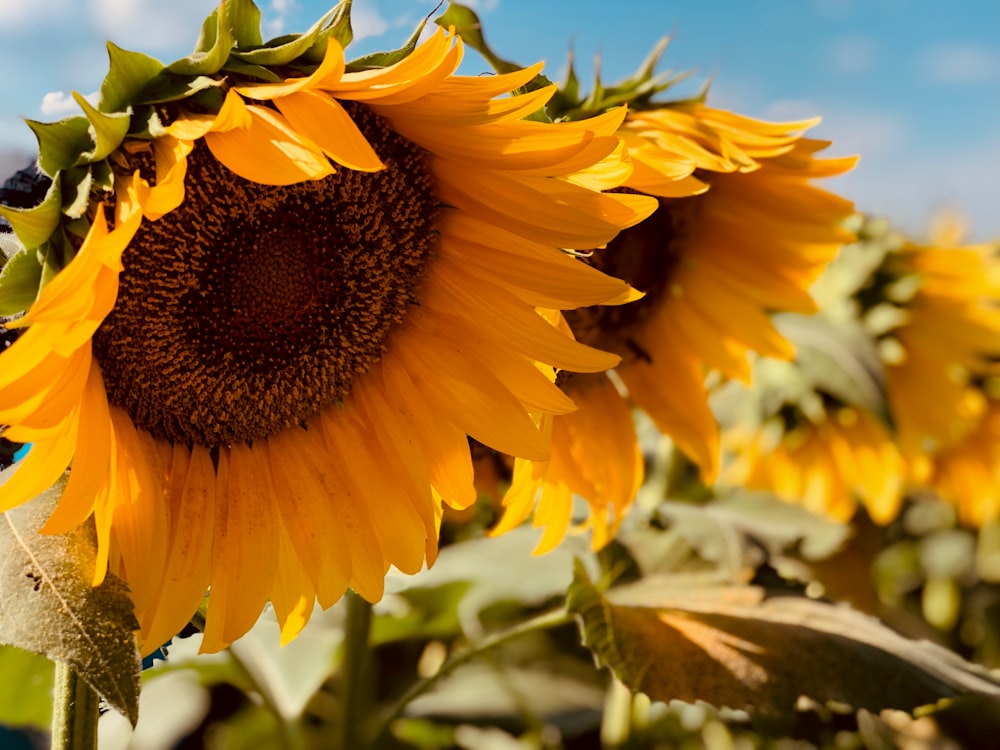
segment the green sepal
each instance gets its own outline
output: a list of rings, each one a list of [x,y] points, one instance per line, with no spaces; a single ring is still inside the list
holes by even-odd
[[[140,92],[158,75],[165,69],[163,63],[142,53],[126,50],[108,42],[107,47],[110,61],[109,70],[101,86],[98,107],[102,112],[112,112],[124,110],[135,101]]]
[[[261,33],[261,13],[256,4],[251,0],[228,0],[224,7],[226,22],[233,35],[236,47],[243,49],[258,47],[264,43]]]
[[[347,71],[357,71],[388,67],[404,59],[412,53],[418,42],[428,19],[426,17],[421,20],[412,34],[403,46],[395,50],[371,53],[351,61],[347,65]]]
[[[41,264],[41,272],[39,286],[39,290],[54,279],[57,274],[63,269],[68,261],[56,245],[65,243],[65,235],[55,238],[43,247],[39,249],[37,255]]]
[[[227,62],[223,68],[222,72],[269,83],[281,83],[284,79],[269,69],[260,65],[256,65],[243,62],[237,59],[231,58]]]
[[[354,38],[353,30],[350,19],[352,0],[343,0],[333,9],[334,14],[329,22],[329,26],[318,35],[317,40],[306,54],[306,58],[313,62],[319,63],[325,53],[328,38],[332,37],[337,40],[344,50],[350,45]]]
[[[72,235],[82,242],[88,234],[91,228],[91,222],[85,217],[71,220],[65,223],[63,228],[66,235]]]
[[[144,104],[150,104],[161,103],[186,99],[198,92],[208,89],[221,87],[224,81],[204,75],[193,77],[185,75],[172,74],[166,70],[150,81],[144,89],[137,96],[137,102]]]
[[[108,160],[102,160],[90,165],[90,169],[92,180],[92,188],[106,192],[111,192],[114,188],[114,173]]]
[[[74,219],[82,217],[90,204],[90,193],[93,182],[90,164],[68,168],[60,172],[58,177],[61,181],[63,200],[62,212],[69,218]]]
[[[495,54],[486,42],[482,32],[482,25],[478,15],[471,9],[456,2],[450,2],[444,14],[435,19],[435,23],[444,28],[453,27],[467,45],[474,49],[499,73],[517,72],[524,67],[501,58]]]
[[[37,297],[41,279],[41,269],[35,249],[24,248],[9,259],[0,271],[0,315],[9,316],[17,314],[28,309]]]
[[[134,108],[130,132],[131,137],[137,139],[152,140],[165,134],[165,128],[155,107],[150,105],[142,105]]]
[[[233,51],[234,43],[232,32],[227,24],[219,22],[220,16],[220,8],[216,8],[205,20],[194,52],[190,55],[174,62],[167,66],[166,71],[181,75],[213,75],[221,69]]]
[[[0,215],[7,219],[21,243],[27,248],[32,249],[42,246],[51,236],[59,224],[62,204],[62,197],[59,179],[53,179],[43,200],[38,206],[28,209],[0,206]]]
[[[77,92],[73,92],[72,97],[83,110],[91,125],[90,132],[94,145],[93,149],[83,153],[77,163],[99,161],[111,154],[121,143],[128,131],[131,117],[129,112],[103,113],[93,106],[81,95]]]
[[[39,145],[39,166],[46,175],[53,177],[61,170],[76,164],[81,154],[91,150],[93,146],[90,121],[81,114],[50,123],[26,120],[35,135]]]
[[[233,59],[255,66],[281,66],[286,65],[305,55],[307,63],[318,64],[325,54],[327,39],[332,35],[336,37],[335,27],[327,24],[337,21],[335,17],[342,9],[341,5],[327,13],[304,34],[285,35],[269,41],[266,46],[247,51],[235,51],[232,55]],[[318,58],[314,60],[310,53],[314,46],[319,48]]]

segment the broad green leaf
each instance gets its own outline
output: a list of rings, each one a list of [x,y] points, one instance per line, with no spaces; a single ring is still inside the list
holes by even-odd
[[[222,68],[234,48],[233,34],[227,23],[220,23],[220,8],[216,8],[205,20],[194,53],[168,65],[166,69],[171,73],[194,76],[215,74]]]
[[[50,123],[27,120],[27,124],[34,132],[39,145],[39,165],[43,172],[52,178],[61,170],[76,164],[80,155],[93,149],[94,145],[90,122],[86,117],[77,115]]]
[[[56,506],[66,481],[61,479],[57,484],[33,500],[4,514],[0,523],[0,642],[42,654],[53,660],[67,663],[111,705],[135,724],[138,710],[140,660],[133,632],[137,625],[125,583],[110,574],[98,588],[90,586],[96,559],[95,535],[92,526],[81,527],[65,535],[42,535],[39,530]],[[0,484],[7,481],[17,466],[0,473]]]
[[[81,159],[90,162],[102,160],[118,148],[128,131],[131,119],[129,112],[104,113],[95,108],[82,96],[77,92],[73,92],[73,98],[83,110],[91,124],[91,135],[94,141],[94,148],[86,153],[81,155]]]
[[[244,49],[260,46],[263,42],[261,34],[261,14],[259,9],[252,0],[229,0],[224,7],[225,20],[233,35],[236,47]]]
[[[387,599],[397,594],[404,595],[417,589],[453,594],[455,590],[451,585],[462,582],[468,585],[468,592],[459,600],[455,613],[466,636],[480,637],[485,629],[482,617],[489,610],[499,609],[499,605],[511,603],[522,617],[526,608],[537,607],[563,597],[571,581],[574,555],[581,557],[596,570],[596,561],[585,540],[577,536],[568,537],[559,547],[542,556],[533,556],[532,551],[537,545],[540,533],[535,529],[522,527],[496,538],[470,540],[443,548],[433,567],[411,576],[398,575],[391,572],[386,577]]]
[[[141,53],[122,49],[109,41],[107,45],[110,62],[109,71],[101,86],[98,108],[104,112],[114,112],[123,110],[136,101],[137,96],[147,85],[154,78],[164,69],[164,65],[158,60]]]
[[[34,727],[41,730],[49,730],[52,715],[53,663],[44,656],[12,646],[0,646],[0,674],[4,675],[0,683],[0,725],[15,727]]]
[[[42,202],[38,206],[28,209],[0,206],[0,215],[7,219],[24,248],[33,249],[38,248],[48,241],[59,223],[62,206],[62,196],[59,179],[53,179]]]
[[[10,316],[26,310],[32,305],[37,297],[41,281],[41,267],[38,261],[36,250],[24,248],[9,259],[0,272],[0,315]]]
[[[795,362],[813,389],[833,396],[843,403],[861,407],[888,422],[889,418],[885,393],[883,365],[875,342],[859,325],[848,321],[832,321],[821,315],[806,316],[791,314],[782,314],[774,317],[775,326],[796,346]]]
[[[890,708],[909,710],[968,693],[1000,698],[1000,683],[985,670],[932,643],[907,640],[869,617],[848,608],[800,597],[774,597],[766,600],[762,589],[744,586],[686,588],[648,581],[600,594],[579,566],[568,596],[568,608],[578,618],[584,641],[601,665],[608,666],[627,686],[656,700],[700,701],[772,716],[792,713],[800,695],[823,704],[833,701],[874,711]]]
[[[437,587],[428,588],[417,586],[401,591],[396,595],[406,607],[393,607],[391,614],[375,617],[372,625],[370,641],[373,646],[391,642],[422,638],[426,639],[451,637],[461,632],[461,628],[457,613],[460,603],[472,585],[469,581],[453,581]]]
[[[334,671],[336,653],[343,640],[343,630],[326,627],[307,627],[292,641],[281,647],[278,623],[264,615],[248,633],[230,646],[230,652],[253,679],[256,689],[265,695],[268,705],[274,706],[286,721],[298,719],[314,695]]]

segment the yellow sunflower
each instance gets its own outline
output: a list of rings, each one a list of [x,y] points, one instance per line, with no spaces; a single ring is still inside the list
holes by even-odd
[[[941,497],[956,507],[960,521],[973,526],[981,526],[1000,517],[1000,401],[990,399],[983,414],[975,427],[957,442],[934,456],[926,481]]]
[[[887,390],[901,450],[913,467],[915,479],[922,481],[927,475],[933,455],[950,448],[976,428],[985,415],[987,402],[975,381],[987,374],[992,360],[1000,356],[1000,267],[990,246],[939,247],[907,243],[887,255],[880,269],[886,301],[882,305],[893,305],[901,314],[901,323],[883,336],[883,349],[885,353]]]
[[[777,310],[812,314],[817,308],[808,290],[840,245],[852,236],[839,226],[853,204],[811,184],[812,179],[840,174],[852,167],[854,158],[822,159],[815,155],[829,144],[800,136],[814,121],[771,124],[690,102],[632,111],[619,130],[634,168],[625,187],[658,198],[658,209],[647,221],[623,233],[590,260],[593,265],[634,285],[646,298],[625,307],[594,307],[569,313],[567,319],[577,339],[621,356],[614,383],[606,374],[565,378],[562,388],[581,408],[571,415],[552,415],[553,458],[548,464],[521,457],[515,463],[513,483],[506,499],[507,512],[497,530],[504,530],[526,518],[536,497],[535,524],[548,524],[543,549],[565,533],[570,517],[569,497],[575,493],[588,499],[595,545],[604,544],[642,483],[642,465],[631,421],[630,403],[645,411],[688,457],[697,463],[706,482],[715,479],[719,465],[719,431],[709,405],[708,373],[749,381],[751,352],[778,358],[791,358],[795,349],[773,326],[769,315]]]
[[[328,607],[350,587],[372,602],[380,598],[388,566],[412,573],[435,558],[442,501],[461,508],[476,498],[467,435],[505,453],[542,461],[550,451],[533,415],[572,412],[573,402],[553,384],[553,367],[593,373],[615,365],[617,357],[576,342],[533,306],[562,309],[630,298],[628,286],[568,257],[562,248],[596,248],[655,210],[649,197],[596,192],[618,179],[620,108],[588,122],[557,125],[522,119],[546,103],[554,86],[516,97],[504,96],[534,78],[540,66],[502,77],[455,76],[464,49],[454,33],[442,31],[387,58],[348,65],[341,40],[350,40],[346,3],[305,34],[261,42],[257,9],[247,0],[229,0],[207,19],[196,53],[169,66],[110,45],[111,67],[96,110],[80,97],[86,116],[48,126],[32,123],[40,141],[40,163],[55,179],[46,201],[31,211],[4,210],[25,246],[5,267],[7,309],[22,295],[25,314],[5,324],[25,331],[0,358],[0,421],[7,437],[33,446],[0,489],[0,509],[28,501],[71,468],[65,494],[45,530],[56,534],[95,518],[99,552],[95,583],[110,569],[129,582],[141,628],[139,639],[147,652],[183,627],[210,588],[204,651],[218,650],[246,632],[270,599],[287,641],[303,627],[316,601]]]
[[[787,407],[760,428],[736,428],[725,433],[725,442],[733,457],[722,472],[725,483],[737,487],[766,490],[790,502],[802,505],[811,511],[845,522],[853,518],[859,500],[876,523],[886,524],[895,518],[901,506],[905,472],[902,459],[889,431],[880,420],[865,409],[840,403],[830,398],[823,407],[808,415],[796,409]]]

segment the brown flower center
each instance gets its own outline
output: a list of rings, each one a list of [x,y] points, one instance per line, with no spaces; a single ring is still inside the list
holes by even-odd
[[[659,207],[648,219],[622,232],[603,249],[595,251],[587,261],[607,274],[624,280],[646,294],[640,301],[618,306],[596,306],[567,311],[565,315],[577,339],[586,344],[621,355],[624,362],[650,356],[643,352],[631,335],[662,302],[663,296],[670,293],[671,283],[686,252],[686,241],[700,202],[700,196],[676,199],[659,199]]]
[[[374,174],[342,168],[327,178],[287,186],[266,186],[236,176],[217,161],[200,141],[189,157],[183,205],[156,222],[144,222],[124,255],[117,305],[94,335],[94,352],[103,373],[110,402],[124,409],[137,425],[163,440],[209,446],[258,440],[311,417],[348,396],[353,378],[381,359],[387,337],[418,297],[418,288],[434,246],[439,205],[425,151],[391,130],[388,122],[361,105],[349,105],[352,116],[387,168]]]

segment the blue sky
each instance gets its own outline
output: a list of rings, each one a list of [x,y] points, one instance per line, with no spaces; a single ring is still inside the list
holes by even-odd
[[[674,35],[663,64],[671,69],[696,71],[685,93],[711,77],[710,104],[770,120],[819,115],[825,119],[811,134],[834,141],[830,154],[861,153],[863,163],[851,174],[828,184],[854,200],[860,209],[885,215],[911,232],[922,233],[936,209],[952,206],[967,214],[972,239],[1000,238],[1000,3],[983,0],[651,0],[477,0],[488,38],[499,54],[525,64],[543,59],[550,77],[561,78],[572,42],[581,79],[588,80],[594,55],[600,54],[605,78],[612,81],[633,71],[661,36]],[[54,121],[71,112],[69,91],[95,92],[106,69],[105,39],[169,61],[190,51],[202,19],[217,3],[207,0],[0,0],[0,153],[0,165],[5,174],[28,158],[35,142],[22,117]],[[398,45],[435,2],[428,0],[355,0],[356,41],[348,56]],[[330,7],[332,0],[259,0],[269,35],[303,30]],[[463,67],[470,74],[485,68],[472,52]]]

